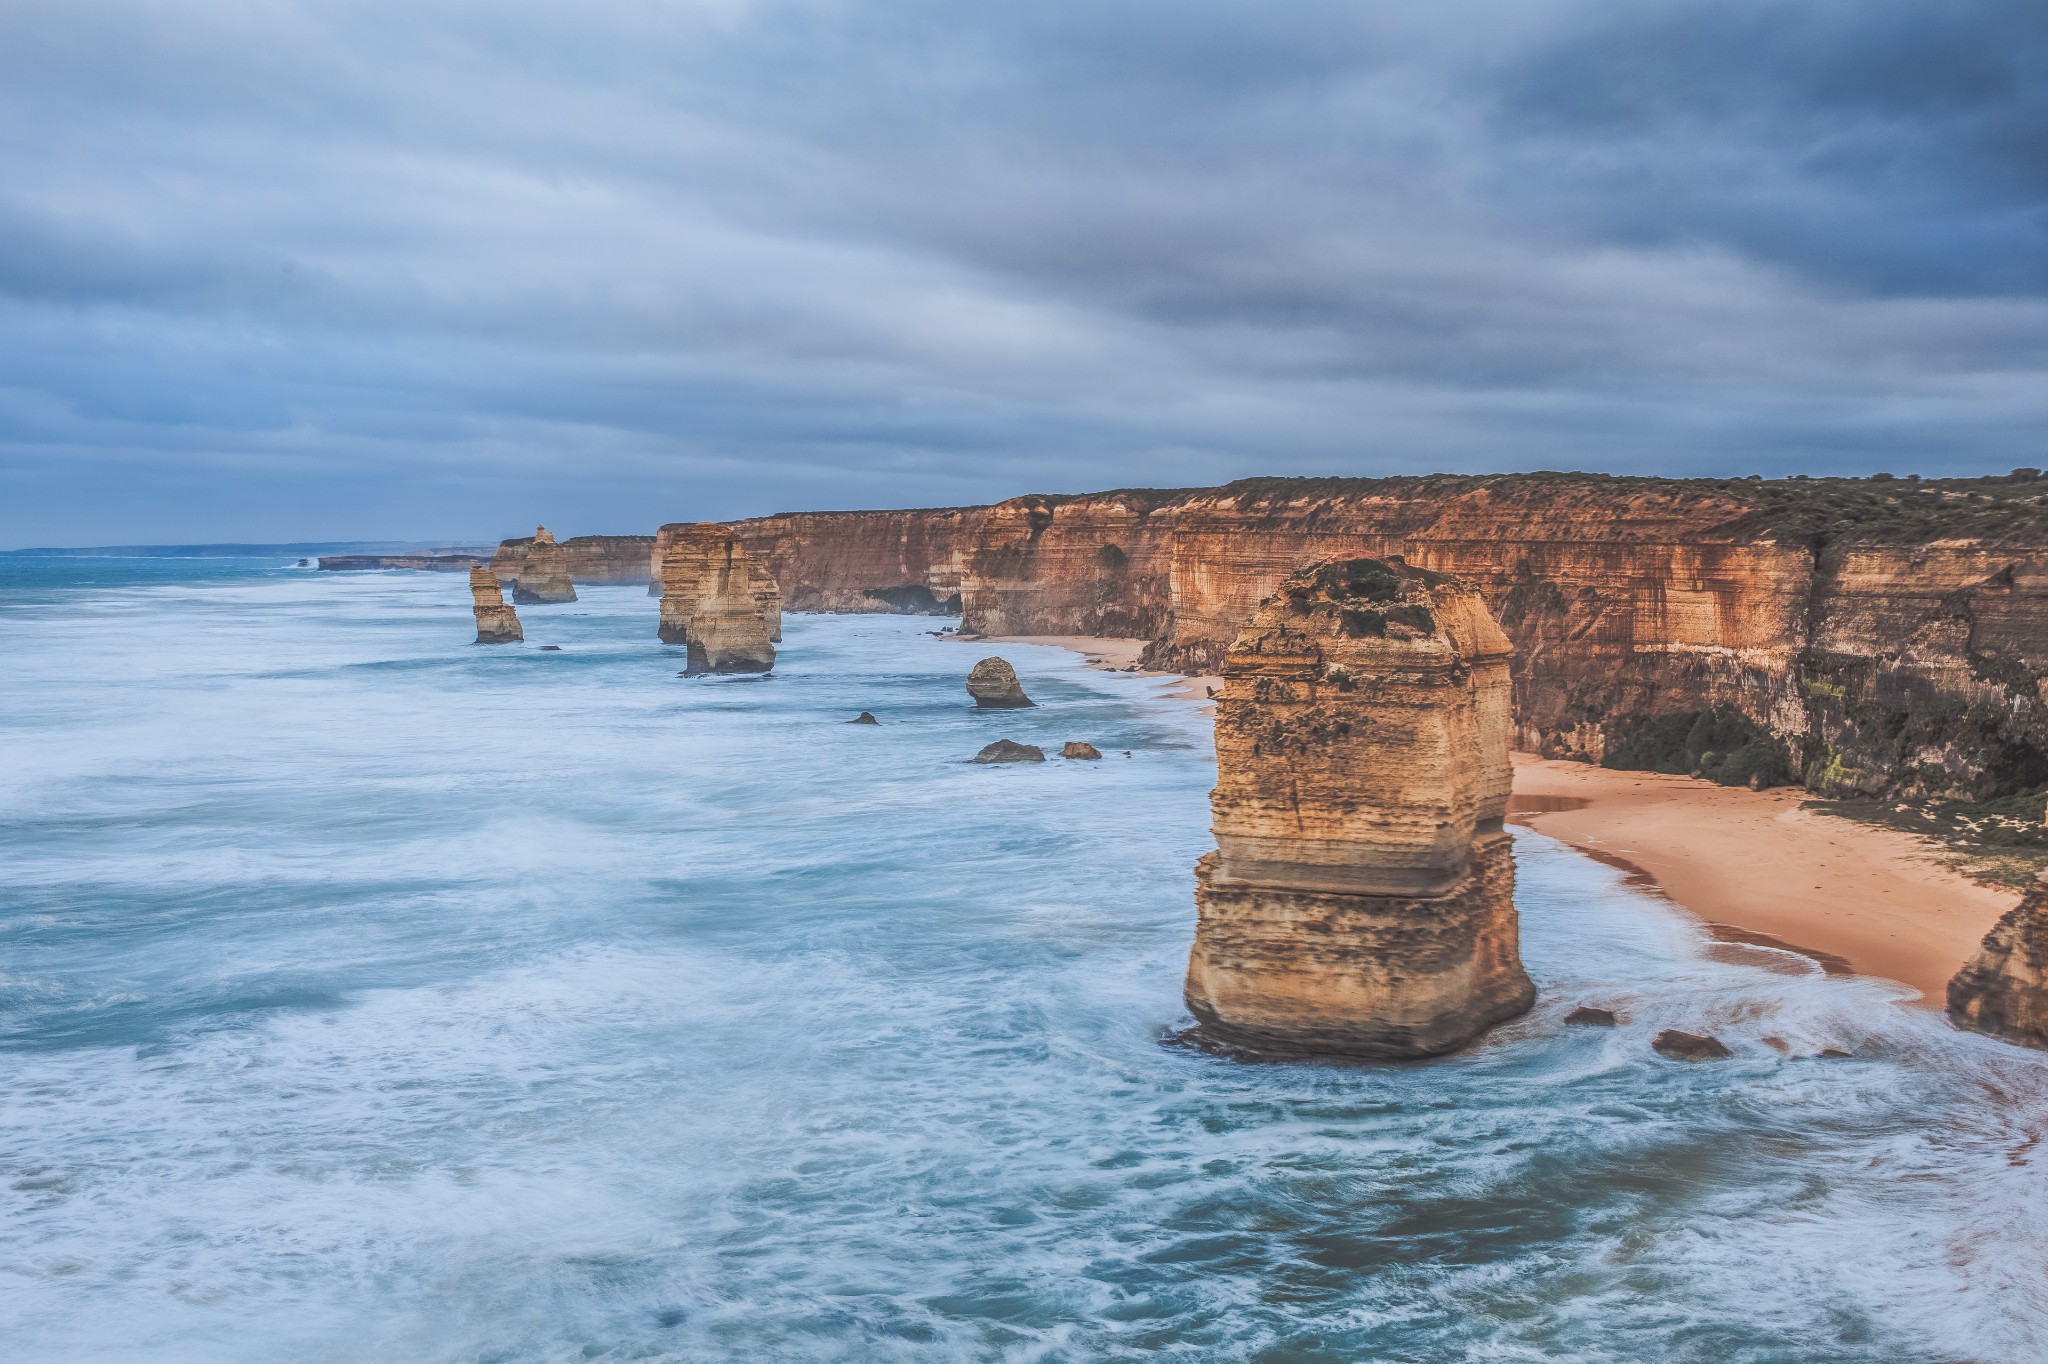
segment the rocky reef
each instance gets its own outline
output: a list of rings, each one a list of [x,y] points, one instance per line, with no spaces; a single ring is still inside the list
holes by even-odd
[[[1213,670],[1263,599],[1299,565],[1335,555],[1388,557],[1453,575],[1477,589],[1517,650],[1512,667],[1516,745],[1549,756],[1601,761],[1648,724],[1720,711],[1739,713],[1777,748],[1783,774],[1822,792],[1995,798],[2048,785],[2048,482],[2027,470],[1985,479],[1664,480],[1576,474],[1249,480],[1220,488],[1020,497],[988,507],[779,515],[732,523],[727,529],[775,576],[792,610],[939,610],[957,599],[965,628],[981,634],[1112,635],[1148,638],[1147,664],[1182,671]]]
[[[1947,990],[1948,1015],[1956,1025],[2035,1048],[2048,1049],[2048,885],[2038,885],[1988,933],[1978,954],[1952,979]]]
[[[659,636],[665,643],[686,645],[688,674],[766,672],[775,665],[774,643],[780,640],[780,597],[775,581],[723,527],[702,523],[670,537],[663,565]]]
[[[1004,658],[992,656],[977,663],[967,677],[965,686],[978,708],[1026,708],[1034,705],[1023,690],[1012,666]]]
[[[504,602],[502,586],[497,578],[488,570],[480,565],[473,565],[469,571],[469,583],[473,598],[473,610],[477,628],[476,644],[497,644],[523,641],[523,631],[514,607]]]
[[[1211,799],[1218,848],[1197,864],[1198,925],[1184,992],[1204,1043],[1252,1055],[1321,1055],[1368,1059],[1416,1058],[1446,1053],[1530,1007],[1535,992],[1520,962],[1509,840],[1502,828],[1510,782],[1509,643],[1476,593],[1454,579],[1392,559],[1348,558],[1325,562],[1291,575],[1260,609],[1226,655],[1216,717],[1218,782]]]
[[[417,571],[460,572],[480,564],[482,558],[472,554],[393,554],[389,555],[357,555],[321,556],[316,563],[320,571],[359,571],[399,569]]]
[[[555,539],[544,526],[537,528],[518,567],[513,586],[513,601],[519,604],[550,604],[572,602],[577,599],[565,557]]]
[[[572,584],[636,584],[650,582],[650,550],[656,538],[650,535],[617,536],[585,535],[559,541],[559,550]],[[520,537],[501,541],[490,561],[491,570],[507,585],[515,582],[536,537]]]

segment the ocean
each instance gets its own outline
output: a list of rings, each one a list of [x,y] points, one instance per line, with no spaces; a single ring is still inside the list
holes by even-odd
[[[1213,771],[1206,714],[1153,678],[1091,671],[1062,650],[935,639],[929,618],[792,616],[771,677],[684,679],[642,587],[587,587],[575,605],[522,608],[527,645],[477,648],[461,575],[312,573],[283,559],[0,558],[0,1354],[21,1364],[628,1361],[2037,1361],[2048,1357],[2048,1058],[1957,1032],[1882,981],[1825,977],[1798,956],[1715,951],[1692,922],[1610,870],[1525,829],[1515,836],[1525,956],[1541,995],[1535,1012],[1453,1059],[1407,1066],[1243,1065],[1162,1044],[1187,1021],[1179,996]],[[961,682],[989,652],[1011,659],[1038,709],[976,713]],[[1094,742],[1105,760],[987,768],[966,761],[992,739]],[[1649,1051],[1664,1026],[1718,1034],[1735,1059],[1684,1066]],[[1615,1030],[1564,1027],[1576,1004],[1620,1010]]]

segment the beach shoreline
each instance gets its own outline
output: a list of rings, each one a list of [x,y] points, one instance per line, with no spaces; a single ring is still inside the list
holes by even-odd
[[[1909,833],[1828,817],[1803,808],[1803,792],[1793,787],[1753,792],[1686,777],[1614,770],[1516,752],[1510,819],[1601,861],[1701,921],[1718,944],[1774,948],[1806,956],[1828,973],[1882,976],[1918,992],[1923,1006],[1942,1008],[1947,981],[1977,949],[1984,935],[2016,900],[2016,893],[1980,884],[1938,862],[1936,845]],[[986,636],[980,642],[1047,645],[1081,654],[1093,668],[1133,671],[1146,640],[1083,636]],[[1221,678],[1147,672],[1140,675],[1179,680],[1168,694],[1208,702]]]

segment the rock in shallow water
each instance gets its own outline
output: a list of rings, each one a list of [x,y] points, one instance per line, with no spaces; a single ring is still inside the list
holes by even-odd
[[[1610,1010],[1589,1006],[1581,1006],[1572,1010],[1563,1021],[1568,1025],[1584,1026],[1613,1027],[1617,1025],[1616,1015]]]
[[[862,711],[849,723],[861,725],[876,725],[880,722],[871,712]]]
[[[1063,745],[1060,756],[1066,759],[1091,760],[1098,760],[1102,758],[1102,753],[1091,744],[1084,741],[1068,741]]]
[[[1039,747],[1006,740],[998,740],[984,747],[972,761],[979,764],[1022,762],[1045,762],[1045,755]]]
[[[967,678],[966,687],[979,708],[1021,708],[1035,705],[1024,692],[1012,666],[1001,657],[990,657],[976,664]]]
[[[1947,1013],[1957,1027],[1984,1033],[2036,1049],[2048,1049],[2048,885],[2035,885],[2015,908],[2005,914],[1985,937],[1979,950],[1947,986]]]
[[[1660,1032],[1653,1040],[1652,1047],[1658,1053],[1672,1059],[1693,1062],[1729,1058],[1733,1053],[1716,1038],[1671,1029]]]

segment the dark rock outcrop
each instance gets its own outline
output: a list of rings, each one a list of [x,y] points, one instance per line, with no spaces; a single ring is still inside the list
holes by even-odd
[[[1948,1015],[1957,1026],[2039,1049],[2048,1049],[2048,885],[2035,885],[2015,908],[2004,915],[1985,938],[1979,951],[1950,982],[1947,991]]]
[[[1098,760],[1102,758],[1102,753],[1091,744],[1084,741],[1067,741],[1062,748],[1060,756],[1066,759],[1089,760]]]
[[[1591,1006],[1581,1006],[1572,1010],[1563,1021],[1568,1025],[1584,1026],[1613,1027],[1617,1025],[1617,1017],[1613,1011]]]
[[[699,526],[671,539],[664,564],[659,636],[664,643],[683,643],[689,651],[685,674],[765,672],[773,668],[776,655],[772,644],[781,638],[779,596],[774,582],[731,536],[716,526]]]
[[[1732,1052],[1716,1038],[1673,1029],[1660,1031],[1652,1042],[1652,1047],[1658,1053],[1671,1059],[1692,1062],[1730,1058]]]
[[[523,630],[514,608],[503,601],[502,587],[496,577],[480,565],[472,565],[469,571],[469,582],[473,598],[473,611],[477,628],[476,644],[495,644],[523,641]]]
[[[1024,692],[1012,666],[1000,657],[989,657],[976,664],[966,680],[966,688],[979,708],[1021,708],[1035,705]]]
[[[320,571],[361,571],[394,569],[439,572],[460,572],[482,563],[480,556],[465,554],[396,554],[388,555],[320,556],[317,566]],[[299,566],[305,566],[308,561],[300,559]]]
[[[880,722],[871,712],[862,711],[849,723],[863,725],[876,725]]]
[[[1229,652],[1216,719],[1218,782],[1211,799],[1218,848],[1197,864],[1198,925],[1184,995],[1204,1037],[1237,1053],[1393,1059],[1440,1055],[1530,1008],[1535,992],[1520,962],[1509,843],[1502,827],[1509,787],[1508,643],[1477,594],[1452,579],[1392,561],[1334,560],[1293,574],[1260,610]]]
[[[978,764],[988,764],[1022,762],[1045,762],[1043,750],[1035,746],[1006,740],[998,740],[982,748],[973,761]]]
[[[513,601],[519,604],[559,604],[577,600],[565,558],[554,538],[543,526],[538,528],[519,566],[513,589]]]

